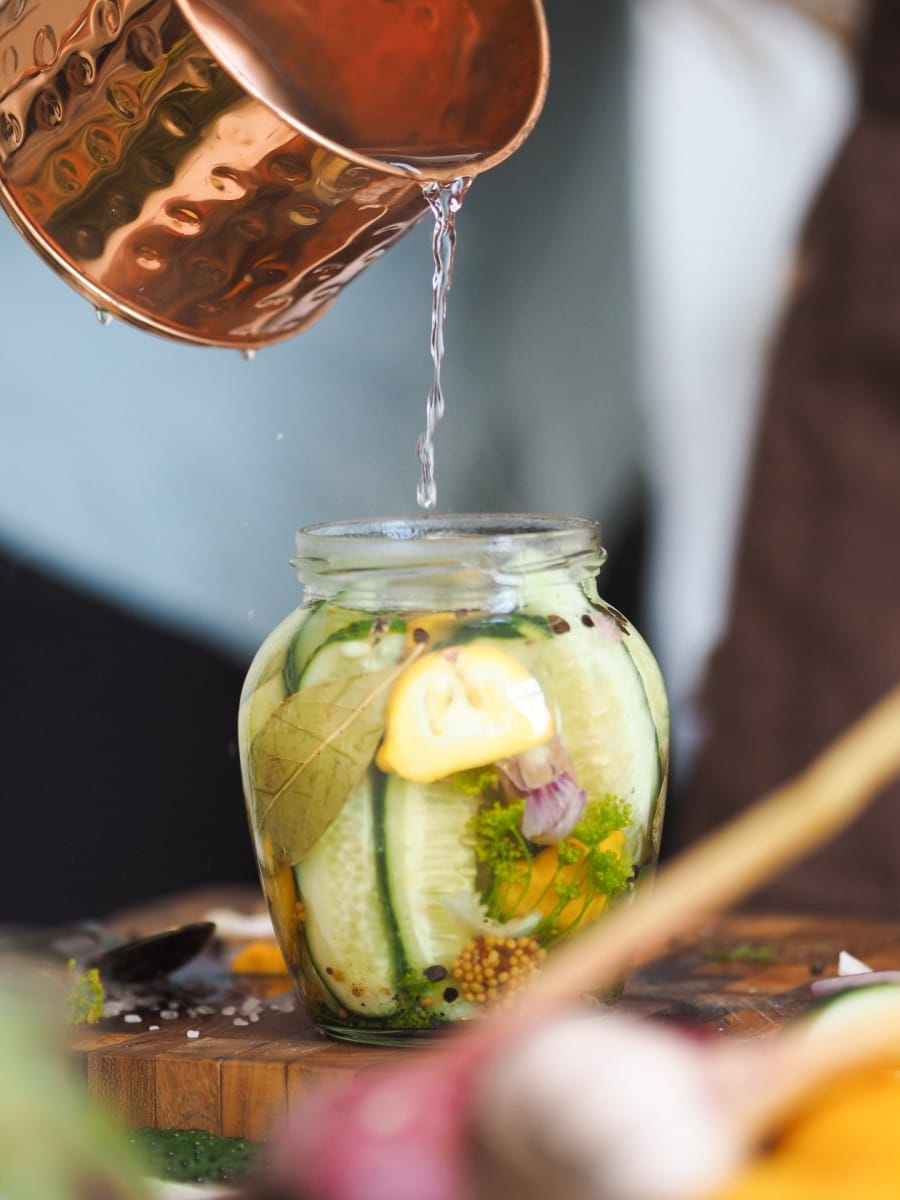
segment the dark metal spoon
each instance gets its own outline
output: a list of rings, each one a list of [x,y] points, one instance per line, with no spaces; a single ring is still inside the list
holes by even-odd
[[[104,981],[119,983],[142,983],[166,978],[196,957],[208,944],[216,928],[213,922],[198,922],[181,926],[120,944],[91,958],[85,965],[97,969]]]

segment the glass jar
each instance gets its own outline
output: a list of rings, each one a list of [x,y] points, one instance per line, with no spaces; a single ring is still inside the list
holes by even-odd
[[[605,558],[596,524],[573,518],[477,515],[341,523],[308,528],[297,535],[296,573],[305,587],[304,603],[271,634],[253,660],[240,701],[240,748],[247,807],[263,884],[277,936],[300,993],[318,1029],[337,1038],[368,1042],[401,1042],[504,1004],[542,965],[553,948],[626,899],[657,858],[667,777],[668,707],[659,668],[639,632],[599,597],[595,580]]]

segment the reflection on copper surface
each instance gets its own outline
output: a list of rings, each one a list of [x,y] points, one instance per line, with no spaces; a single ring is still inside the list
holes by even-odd
[[[546,38],[537,0],[445,0],[387,5],[378,0],[122,0],[12,0],[0,5],[0,196],[14,221],[58,271],[97,305],[163,335],[212,345],[256,346],[294,334],[321,313],[342,287],[427,211],[415,171],[424,177],[475,172],[499,160],[524,137],[540,106],[546,81]]]

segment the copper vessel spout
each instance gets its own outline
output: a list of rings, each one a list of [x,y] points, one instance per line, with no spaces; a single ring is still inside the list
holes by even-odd
[[[97,307],[159,335],[205,345],[253,348],[291,336],[314,320],[349,281],[426,213],[421,181],[476,174],[507,158],[529,133],[543,105],[548,75],[547,32],[539,0],[0,0],[0,201],[17,227],[58,273]]]

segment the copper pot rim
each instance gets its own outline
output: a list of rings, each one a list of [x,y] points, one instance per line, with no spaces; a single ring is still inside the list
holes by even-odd
[[[208,47],[224,70],[247,95],[274,113],[290,127],[330,151],[354,163],[376,172],[406,179],[413,182],[427,177],[413,168],[361,153],[323,134],[312,125],[298,119],[269,95],[245,72],[217,47],[210,47],[207,24],[195,11],[195,0],[172,0],[175,6],[204,46]],[[539,118],[545,102],[549,85],[550,61],[549,33],[542,0],[528,0],[536,21],[540,69],[537,87],[527,114],[515,135],[493,153],[478,159],[477,170],[479,174],[496,166],[515,153],[531,133]],[[444,182],[466,172],[458,166],[449,166],[428,173],[427,178]]]

